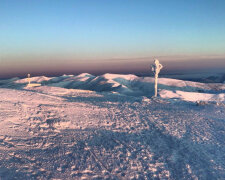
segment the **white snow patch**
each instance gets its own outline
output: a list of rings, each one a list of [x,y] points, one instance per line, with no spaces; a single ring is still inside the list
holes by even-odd
[[[218,94],[211,94],[203,93],[191,92],[177,91],[179,90],[174,91],[166,90],[161,90],[159,93],[160,97],[170,99],[179,99],[181,100],[194,102],[199,101],[219,102],[224,102],[225,100],[225,95],[224,93]]]

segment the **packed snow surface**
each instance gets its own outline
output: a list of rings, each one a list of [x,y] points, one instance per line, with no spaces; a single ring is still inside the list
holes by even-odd
[[[225,179],[225,111],[224,98],[225,84],[208,84],[164,78],[159,78],[159,98],[150,98],[153,93],[154,78],[148,77],[138,77],[134,75],[126,75],[106,74],[98,77],[85,73],[78,76],[70,75],[50,78],[44,77],[34,77],[31,83],[41,83],[42,87],[26,87],[28,80],[16,78],[0,81],[0,179]],[[195,103],[195,101],[204,101],[206,104]]]
[[[169,98],[180,99],[186,101],[199,102],[197,101],[214,102],[225,102],[225,93],[215,94],[202,93],[192,92],[176,91],[175,92],[167,90],[161,90],[160,92],[160,96],[163,98]]]

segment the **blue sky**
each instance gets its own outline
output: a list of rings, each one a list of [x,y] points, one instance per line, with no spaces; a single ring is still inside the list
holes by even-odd
[[[221,0],[190,0],[186,1],[176,0],[160,0],[156,1],[146,0],[47,0],[0,0],[0,58],[2,74],[6,73],[15,72],[22,73],[28,70],[38,72],[41,68],[44,72],[49,70],[54,71],[59,70],[63,72],[70,71],[96,71],[104,69],[108,71],[121,68],[121,72],[126,63],[132,64],[130,68],[132,71],[136,65],[141,70],[148,63],[152,61],[151,57],[165,57],[162,61],[169,62],[175,55],[177,61],[182,63],[187,55],[189,60],[192,64],[203,56],[209,61],[209,57],[220,56],[218,66],[221,66],[221,61],[225,56],[225,1]],[[17,65],[17,68],[12,68],[11,65]],[[138,66],[139,59],[141,59],[140,65]],[[216,61],[212,57],[212,61]]]

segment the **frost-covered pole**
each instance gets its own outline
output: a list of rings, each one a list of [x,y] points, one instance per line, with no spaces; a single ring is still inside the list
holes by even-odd
[[[155,97],[157,97],[157,89],[158,79],[158,75],[160,71],[163,67],[162,64],[160,64],[158,59],[156,59],[154,60],[154,64],[152,64],[151,68],[152,66],[152,70],[155,76]]]
[[[30,84],[30,74],[28,74],[28,84]]]

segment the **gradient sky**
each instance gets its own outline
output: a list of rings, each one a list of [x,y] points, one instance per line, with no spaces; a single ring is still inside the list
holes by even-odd
[[[0,77],[13,76],[20,76],[28,73],[48,75],[55,74],[88,72],[93,73],[115,72],[126,73],[146,72],[150,71],[149,64],[151,64],[154,57],[158,57],[160,61],[166,65],[163,71],[176,71],[181,70],[200,69],[207,70],[211,68],[223,70],[225,67],[225,1],[223,0],[147,0],[0,0]]]

